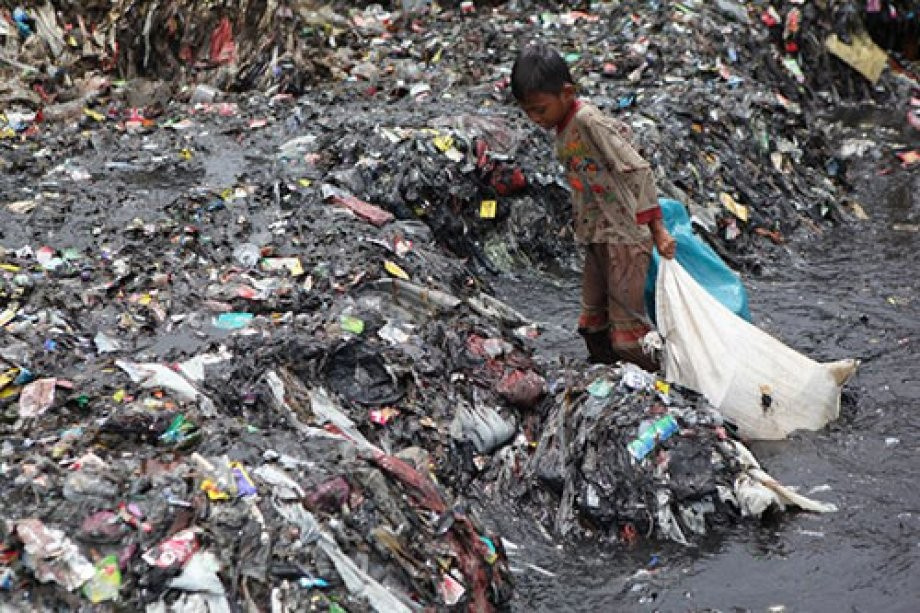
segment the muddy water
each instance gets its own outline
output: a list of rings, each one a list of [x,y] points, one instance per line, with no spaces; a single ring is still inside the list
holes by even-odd
[[[807,514],[786,515],[777,523],[746,523],[694,550],[669,545],[623,552],[601,550],[589,543],[561,545],[535,528],[507,518],[501,528],[521,548],[513,552],[520,579],[518,610],[688,611],[713,609],[763,611],[782,604],[786,611],[920,611],[920,488],[916,481],[920,443],[920,296],[918,292],[920,237],[916,229],[920,210],[920,173],[899,173],[867,181],[862,200],[871,219],[835,228],[807,243],[792,243],[759,277],[746,276],[754,322],[791,346],[821,361],[858,356],[864,363],[846,390],[843,417],[824,431],[801,434],[786,442],[753,445],[753,449],[770,473],[787,484],[826,491],[819,496],[839,504],[840,512],[822,516]],[[549,327],[540,350],[547,360],[583,351],[569,330],[578,310],[577,277],[561,279],[522,278],[504,284],[505,298]]]

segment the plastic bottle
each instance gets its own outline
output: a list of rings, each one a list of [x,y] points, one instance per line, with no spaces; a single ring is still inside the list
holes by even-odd
[[[650,427],[641,431],[640,435],[627,445],[627,449],[636,461],[640,461],[646,457],[655,447],[658,443],[666,440],[679,430],[679,426],[676,420],[671,415],[667,415],[655,421]]]

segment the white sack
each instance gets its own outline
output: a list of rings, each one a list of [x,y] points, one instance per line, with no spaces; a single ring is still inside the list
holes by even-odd
[[[754,439],[782,439],[796,429],[814,430],[839,417],[840,389],[857,367],[858,361],[850,360],[821,364],[795,351],[756,327],[733,314],[712,297],[674,260],[661,259],[656,285],[657,325],[665,344],[662,366],[667,379],[703,394],[728,419],[738,425],[741,435]],[[769,407],[764,407],[763,399],[765,394],[769,397]]]

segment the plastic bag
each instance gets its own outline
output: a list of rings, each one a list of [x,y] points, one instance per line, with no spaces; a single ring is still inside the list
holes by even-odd
[[[710,294],[729,310],[746,321],[750,321],[747,293],[738,275],[728,267],[712,249],[694,233],[690,219],[683,204],[672,199],[660,199],[659,203],[662,210],[665,226],[677,242],[676,259],[687,272]],[[656,318],[656,280],[661,259],[658,253],[654,250],[647,277],[645,292],[645,301],[649,315],[654,321]]]
[[[117,599],[122,580],[117,555],[109,555],[97,562],[95,575],[83,587],[83,594],[94,604]]]
[[[730,311],[708,293],[675,260],[662,260],[657,280],[657,323],[659,332],[666,341],[662,364],[667,379],[701,393],[728,419],[736,423],[742,435],[755,439],[782,439],[796,429],[816,430],[838,417],[841,387],[855,371],[859,362],[849,359],[823,365],[795,351]]]
[[[29,518],[11,524],[24,548],[22,565],[32,570],[35,578],[41,583],[54,582],[62,586],[68,591],[72,591],[80,587],[95,576],[96,572],[95,568],[83,555],[77,545],[60,530],[46,527],[39,519]]]
[[[516,425],[511,421],[505,420],[494,408],[482,405],[472,406],[462,404],[457,407],[454,418],[450,427],[451,436],[457,441],[470,441],[481,455],[491,453],[511,440],[516,432]]]
[[[221,565],[213,553],[206,551],[195,552],[182,569],[181,573],[169,581],[169,588],[197,592],[205,592],[220,596],[225,595],[225,589],[218,575]]]
[[[19,405],[19,416],[22,418],[35,418],[45,413],[54,403],[57,380],[53,378],[46,378],[34,381],[25,386],[20,394]]]

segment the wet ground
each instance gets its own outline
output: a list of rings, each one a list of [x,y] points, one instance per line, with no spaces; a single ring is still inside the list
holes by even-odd
[[[672,547],[622,552],[600,551],[588,544],[560,547],[534,529],[511,520],[500,527],[508,539],[527,545],[516,553],[520,577],[518,610],[763,611],[782,605],[785,611],[916,611],[920,598],[920,489],[916,485],[916,455],[920,447],[920,429],[914,416],[920,401],[920,306],[916,278],[920,235],[917,231],[920,172],[877,176],[870,167],[858,183],[869,220],[836,227],[806,242],[793,243],[757,276],[745,276],[754,322],[796,349],[823,362],[855,356],[864,362],[845,392],[843,417],[824,431],[799,434],[787,442],[751,445],[761,462],[780,481],[819,491],[842,508],[836,515],[789,514],[778,523],[747,523],[695,550]],[[577,355],[583,349],[566,327],[578,314],[578,278],[574,276],[560,280],[525,278],[504,285],[505,296],[527,314],[550,324],[541,350],[546,356]],[[555,576],[525,566],[534,563]]]

